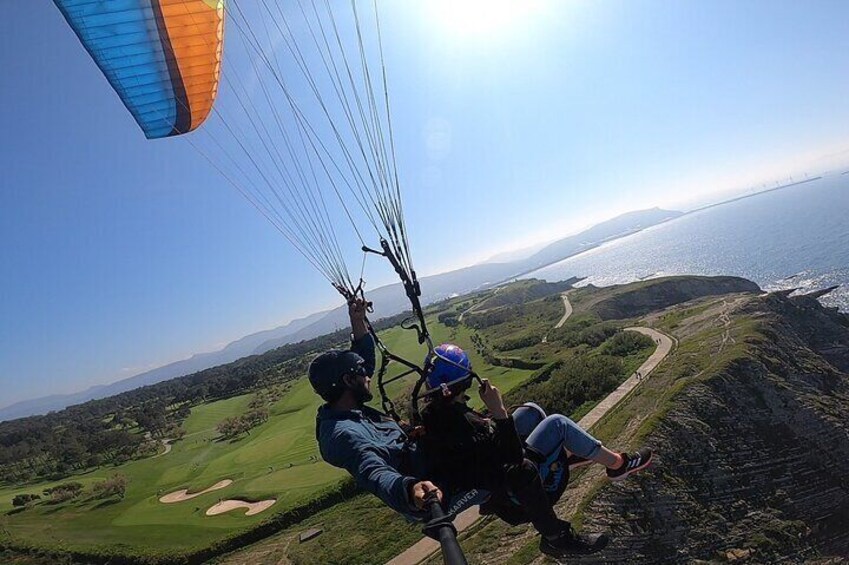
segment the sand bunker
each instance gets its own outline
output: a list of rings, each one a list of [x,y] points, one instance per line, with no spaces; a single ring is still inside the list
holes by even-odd
[[[224,513],[235,509],[246,508],[245,516],[251,516],[260,513],[272,506],[277,501],[274,499],[271,499],[253,503],[240,500],[225,500],[218,503],[209,508],[206,512],[206,516],[212,516]]]
[[[182,490],[170,493],[160,498],[159,501],[167,504],[185,501],[210,492],[224,488],[230,485],[233,481],[229,479],[225,479],[202,491],[195,493],[189,494],[187,489]]]

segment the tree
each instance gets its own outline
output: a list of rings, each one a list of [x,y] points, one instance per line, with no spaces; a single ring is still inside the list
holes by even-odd
[[[584,403],[599,400],[616,388],[624,376],[624,367],[620,358],[603,355],[578,355],[563,362],[558,366],[553,368],[548,378],[538,380],[510,392],[508,398],[511,403],[530,401],[538,402],[549,413],[571,414]]]
[[[226,439],[237,437],[241,432],[241,427],[239,418],[235,417],[228,417],[217,424],[216,428],[219,433]]]
[[[454,327],[459,325],[459,315],[455,312],[444,312],[438,315],[438,321],[443,324],[449,327]]]

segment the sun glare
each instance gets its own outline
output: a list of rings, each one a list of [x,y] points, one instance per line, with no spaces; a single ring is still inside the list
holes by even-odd
[[[429,0],[425,5],[430,17],[438,27],[444,30],[445,34],[460,38],[493,39],[510,34],[541,10],[544,4],[544,0]]]

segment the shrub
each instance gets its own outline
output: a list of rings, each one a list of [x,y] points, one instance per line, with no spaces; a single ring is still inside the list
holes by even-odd
[[[67,482],[44,490],[43,494],[50,497],[51,501],[55,503],[63,502],[77,497],[83,492],[83,484],[76,482]]]
[[[15,507],[29,506],[33,502],[41,499],[40,495],[36,494],[18,494],[13,499],[11,504]]]
[[[507,351],[519,349],[535,345],[541,342],[542,338],[539,334],[535,333],[526,333],[528,334],[508,337],[495,342],[492,346],[498,351]]]
[[[128,481],[127,477],[121,474],[116,474],[103,481],[94,484],[92,490],[95,498],[107,498],[113,496],[117,496],[121,499],[124,498]]]
[[[605,342],[600,349],[600,353],[620,357],[625,357],[646,348],[654,346],[654,341],[648,336],[632,331],[625,331],[616,334]]]
[[[597,347],[620,330],[615,325],[608,323],[598,323],[586,326],[583,323],[574,325],[568,325],[558,329],[553,330],[549,335],[548,342],[556,342],[567,347],[576,347],[582,345],[587,345],[591,347]]]
[[[81,483],[77,482],[68,482],[51,487],[44,490],[42,494],[50,495],[56,492],[65,491],[81,491],[83,487]]]
[[[537,402],[550,413],[570,414],[587,401],[598,401],[616,388],[623,377],[624,367],[620,358],[604,355],[581,355],[563,362],[561,366],[554,368],[547,380],[523,387],[515,396],[511,395],[511,402],[518,403],[528,401]]]
[[[446,312],[438,314],[438,321],[446,326],[450,327],[454,327],[459,324],[458,317],[458,313],[451,311]]]
[[[467,314],[464,319],[466,325],[478,330],[484,329],[507,322],[524,315],[524,309],[522,305],[516,305],[514,306],[504,306],[480,312],[475,312]]]

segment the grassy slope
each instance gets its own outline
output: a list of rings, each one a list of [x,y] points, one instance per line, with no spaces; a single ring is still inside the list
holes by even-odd
[[[257,543],[230,554],[213,560],[216,565],[277,565],[281,563],[308,564],[344,563],[348,565],[368,565],[387,561],[421,538],[420,525],[407,523],[402,517],[387,507],[377,498],[367,494],[362,494],[317,513],[300,523]],[[320,535],[304,543],[299,543],[298,535],[312,528],[323,529]]]

